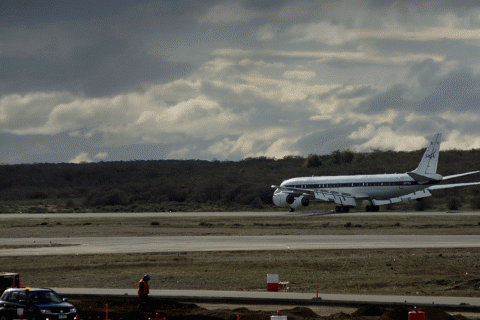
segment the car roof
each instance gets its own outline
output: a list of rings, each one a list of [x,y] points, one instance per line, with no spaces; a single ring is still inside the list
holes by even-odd
[[[46,288],[30,288],[26,287],[28,288],[9,288],[5,290],[5,292],[10,291],[53,291],[52,289]]]

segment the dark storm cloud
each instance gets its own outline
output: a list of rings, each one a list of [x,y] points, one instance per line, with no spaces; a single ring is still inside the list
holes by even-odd
[[[42,0],[38,1],[22,0],[3,0],[0,4],[0,25],[6,26],[19,25],[25,26],[26,25],[41,26],[47,24],[55,24],[60,22],[79,21],[94,23],[107,20],[114,20],[121,16],[126,24],[125,28],[138,18],[143,18],[136,24],[141,25],[143,20],[150,20],[162,23],[162,20],[171,24],[178,19],[174,18],[190,12],[191,7],[200,8],[195,2],[178,0],[167,0],[161,1],[139,0],[132,1],[128,0],[105,1],[89,0],[71,0],[67,1],[59,0]],[[204,7],[213,1],[202,1]],[[131,16],[134,14],[139,14],[142,16]]]
[[[313,154],[319,154],[323,155],[332,153],[333,151],[340,150],[345,150],[349,148],[352,143],[347,138],[350,132],[346,132],[338,130],[334,130],[332,131],[316,133],[311,134],[304,137],[298,141],[298,147],[302,154],[302,155]]]
[[[279,25],[294,21],[308,22],[324,17],[332,8],[347,3],[342,1],[306,2],[299,5],[294,1],[245,1],[240,4],[253,15],[240,21],[245,27],[226,28],[221,26],[221,32],[211,25],[199,27],[197,18],[222,1],[206,1],[198,2],[169,0],[152,2],[148,1],[2,1],[0,5],[0,24],[2,28],[0,38],[0,95],[36,91],[64,90],[91,96],[108,95],[138,89],[149,83],[163,83],[183,76],[190,72],[194,66],[190,63],[177,61],[170,53],[180,42],[188,48],[202,45],[201,37],[225,46],[236,45],[256,46],[254,39],[242,35],[252,34],[244,28],[253,28],[268,23]],[[444,1],[436,4],[437,8],[472,8],[476,2],[463,1],[461,6],[456,2]],[[360,1],[359,5],[383,8],[400,5],[397,1]],[[402,4],[409,7],[433,3],[429,1],[407,1]],[[201,29],[204,33],[198,34],[194,29]],[[151,52],[153,45],[155,53]]]
[[[398,9],[399,8],[404,8],[405,12],[403,13],[408,13],[408,7],[425,7],[431,9],[435,9],[441,10],[452,9],[460,11],[466,11],[470,9],[479,7],[478,1],[474,0],[462,0],[458,1],[454,0],[404,0],[400,1],[396,0],[367,0],[364,2],[374,8],[379,8],[390,7],[394,6]]]
[[[401,84],[397,84],[363,104],[367,106],[369,112],[379,113],[389,109],[402,110],[409,110],[424,114],[440,112],[444,110],[460,111],[475,110],[480,110],[480,76],[465,68],[451,71],[445,74],[442,73],[441,65],[436,63],[431,60],[426,60],[413,66],[410,72],[410,80],[416,85]]]
[[[156,32],[155,28],[166,25],[171,28],[185,20],[179,17],[187,14],[190,6],[180,7],[181,2],[171,1],[158,2],[151,5],[142,1],[5,1],[0,4],[0,23],[2,27],[0,39],[0,95],[19,92],[61,90],[84,93],[89,96],[108,95],[138,88],[147,83],[162,83],[185,75],[191,68],[190,63],[175,61],[168,57],[169,51],[172,47],[171,43],[163,43],[154,54],[147,52],[144,36]]]
[[[116,39],[105,39],[76,51],[70,56],[61,59],[54,56],[35,56],[26,58],[18,57],[0,57],[0,95],[16,92],[64,90],[83,93],[89,96],[96,96],[107,95],[128,90],[139,89],[142,84],[151,83],[162,83],[185,75],[191,68],[190,64],[169,61],[160,57],[140,55],[126,43]]]

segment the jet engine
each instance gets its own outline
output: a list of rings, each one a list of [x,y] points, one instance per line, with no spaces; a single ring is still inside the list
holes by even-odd
[[[301,197],[297,197],[294,202],[290,205],[290,208],[295,209],[297,209],[301,207],[305,207],[309,205],[309,199],[303,196],[299,196]]]
[[[294,203],[295,199],[290,193],[280,192],[275,192],[273,196],[273,203],[277,206],[282,207],[286,207]]]
[[[304,207],[309,205],[309,199],[303,196],[296,197],[296,198],[289,193],[283,192],[276,192],[273,196],[273,202],[276,206],[283,207],[290,207],[291,212],[292,211],[301,207]]]

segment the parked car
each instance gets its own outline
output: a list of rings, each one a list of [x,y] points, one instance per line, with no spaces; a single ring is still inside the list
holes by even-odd
[[[30,288],[12,288],[5,290],[0,299],[0,320],[20,319],[19,318],[34,320],[44,320],[48,318],[50,320],[74,320],[77,316],[77,310],[72,304],[68,303],[66,299],[62,299],[55,291],[45,288]]]

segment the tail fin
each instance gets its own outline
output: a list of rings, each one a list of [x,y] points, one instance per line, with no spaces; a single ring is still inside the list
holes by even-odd
[[[438,160],[440,147],[441,133],[436,133],[431,140],[423,156],[421,161],[418,166],[413,172],[419,174],[435,174],[437,169]]]
[[[442,180],[442,175],[436,174],[439,155],[440,144],[441,138],[441,133],[435,133],[430,142],[417,168],[413,171],[408,173],[411,177],[421,183],[426,183],[431,181],[435,181]]]

